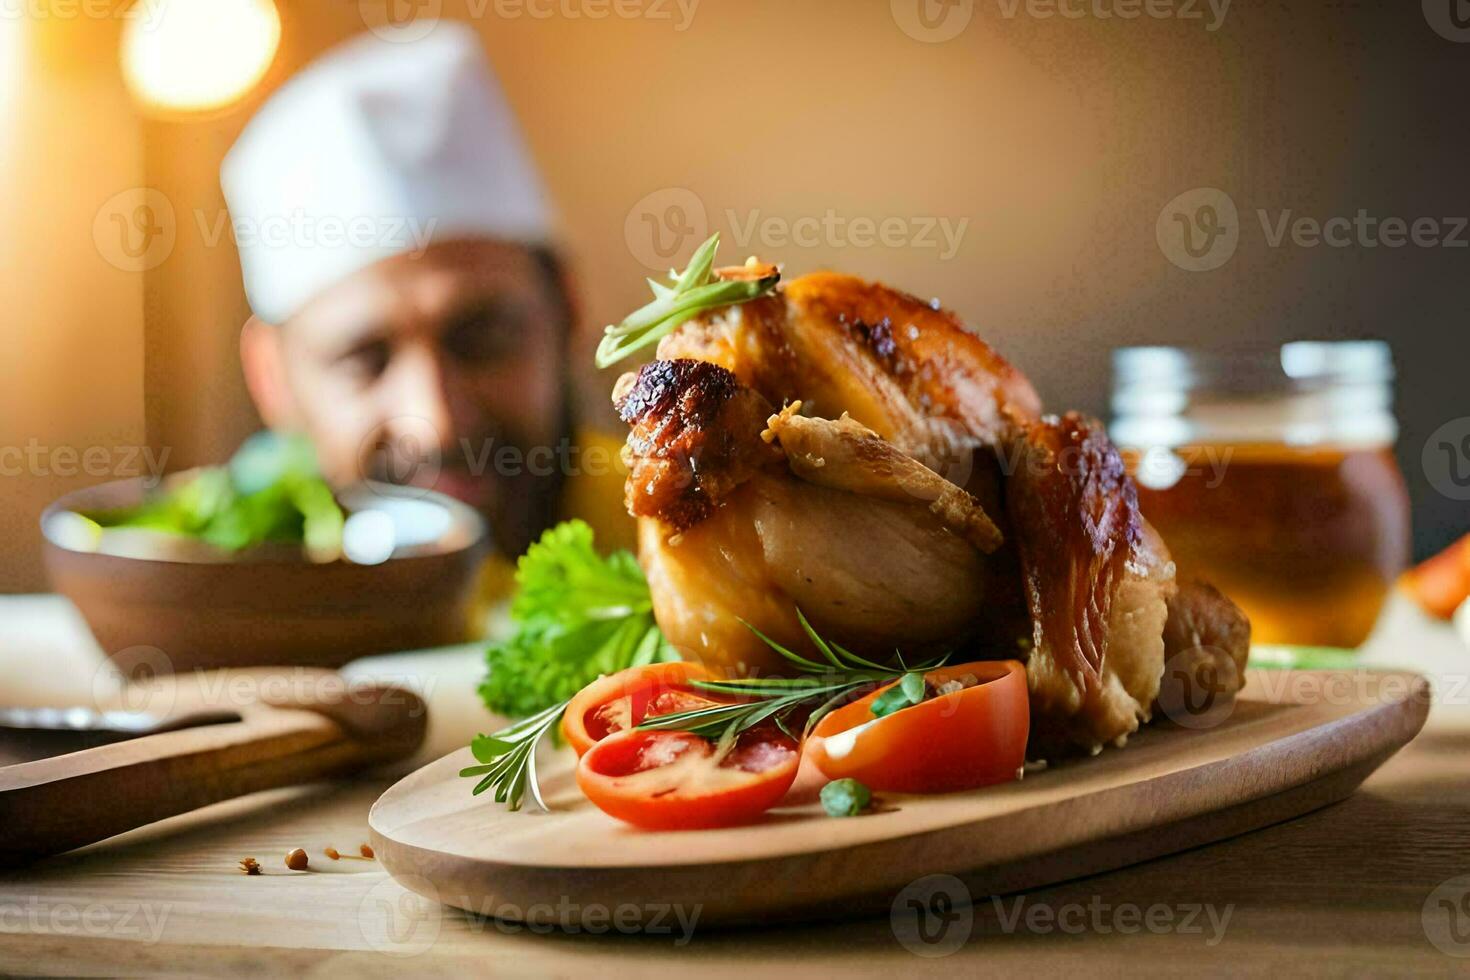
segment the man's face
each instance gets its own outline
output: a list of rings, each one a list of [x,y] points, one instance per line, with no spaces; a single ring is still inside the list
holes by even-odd
[[[498,546],[507,554],[519,554],[552,516],[560,468],[545,448],[527,457],[535,447],[555,447],[566,437],[564,369],[567,310],[544,265],[526,248],[492,241],[471,240],[436,244],[417,257],[402,256],[380,262],[318,296],[279,330],[280,371],[288,397],[285,424],[303,430],[313,440],[327,478],[340,485],[362,477],[437,489],[474,506],[489,517]]]

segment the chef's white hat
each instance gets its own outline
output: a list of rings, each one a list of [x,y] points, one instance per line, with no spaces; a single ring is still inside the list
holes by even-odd
[[[419,40],[408,42],[367,34],[330,52],[284,85],[253,118],[222,164],[221,181],[238,243],[247,296],[256,315],[272,323],[284,322],[323,289],[385,257],[421,250],[429,239],[480,236],[540,243],[551,236],[548,201],[515,121],[474,33],[464,25],[445,21]]]

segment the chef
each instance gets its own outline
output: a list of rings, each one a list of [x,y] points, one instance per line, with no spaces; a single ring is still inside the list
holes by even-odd
[[[614,444],[573,439],[569,352],[575,306],[554,247],[549,202],[510,109],[472,30],[443,21],[426,38],[408,44],[365,35],[329,53],[283,86],[250,122],[222,165],[222,181],[240,253],[246,293],[254,315],[241,330],[241,357],[250,394],[268,427],[308,435],[327,478],[340,486],[363,476],[438,490],[470,503],[486,514],[500,555],[517,556],[574,499],[603,516],[598,540],[615,545],[628,533]]]

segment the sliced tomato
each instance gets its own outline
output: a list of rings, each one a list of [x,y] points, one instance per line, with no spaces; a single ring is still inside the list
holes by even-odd
[[[598,742],[581,758],[576,775],[579,787],[594,804],[613,817],[646,829],[676,830],[728,826],[752,822],[784,796],[796,777],[800,755],[797,743],[774,728],[759,728],[743,733],[723,759],[716,756],[715,745],[707,739],[687,732],[637,729],[615,733]]]
[[[712,679],[716,676],[697,663],[679,661],[634,667],[598,679],[579,692],[569,704],[562,721],[562,732],[565,739],[580,756],[602,739],[613,733],[633,728],[647,718],[688,710],[717,703],[717,699],[705,695],[692,685],[692,681]]]
[[[855,778],[874,790],[917,793],[958,791],[1015,779],[1024,762],[1029,726],[1029,700],[1024,666],[1016,661],[982,661],[928,671],[925,679],[937,685],[972,674],[980,683],[912,705],[882,717],[872,715],[872,704],[891,684],[823,717],[808,740],[807,752],[828,779]]]

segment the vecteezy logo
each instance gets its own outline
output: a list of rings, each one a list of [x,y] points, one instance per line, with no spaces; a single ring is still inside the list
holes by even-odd
[[[175,212],[169,199],[159,191],[149,188],[130,188],[110,197],[99,209],[94,219],[93,232],[94,243],[104,259],[117,268],[129,272],[144,272],[157,267],[170,257],[176,241],[177,227]]]
[[[953,39],[963,32],[972,19],[974,11],[974,0],[890,0],[891,13],[895,22],[904,33],[913,39],[926,43],[940,43]]]
[[[1470,42],[1470,0],[1422,0],[1422,7],[1425,20],[1436,33],[1448,40],[1459,43]]]
[[[1421,460],[1426,477],[1435,489],[1448,498],[1463,501],[1470,501],[1470,417],[1462,417],[1443,424],[1432,433],[1425,444]]]
[[[437,940],[441,924],[442,910],[435,885],[420,876],[410,874],[392,878],[386,877],[371,888],[359,904],[357,919],[362,936],[371,947],[379,952],[405,956],[419,955],[429,950]]]
[[[935,874],[918,879],[899,891],[892,904],[890,912],[891,927],[895,937],[904,948],[917,955],[928,958],[936,958],[949,955],[961,948],[970,937],[973,926],[972,896],[966,885],[957,877],[946,874]]]
[[[92,679],[92,706],[100,711],[117,711],[146,713],[163,716],[173,709],[177,696],[177,686],[172,659],[158,647],[140,645],[113,651],[108,659],[99,664]]]
[[[1433,890],[1424,903],[1421,914],[1421,922],[1426,936],[1435,947],[1447,955],[1459,958],[1470,957],[1470,875],[1461,875],[1446,881]]]
[[[1441,440],[1435,444],[1435,448],[1443,451],[1449,470],[1449,479],[1456,488],[1465,488],[1470,487],[1470,473],[1462,472],[1461,467],[1470,461],[1470,435],[1465,435],[1460,438],[1458,445],[1450,440]]]
[[[1216,188],[1204,187],[1190,190],[1169,201],[1160,212],[1156,224],[1156,236],[1159,247],[1167,259],[1181,269],[1196,272],[1213,270],[1225,264],[1233,256],[1239,241],[1240,231],[1237,208],[1229,195]]]
[[[366,478],[404,488],[414,487],[426,493],[438,480],[443,467],[442,438],[436,427],[427,419],[416,416],[397,416],[381,423],[366,436],[361,447],[362,475]]]
[[[1233,712],[1235,700],[1232,696],[1240,686],[1239,672],[1233,658],[1222,650],[1207,646],[1198,646],[1175,653],[1166,663],[1156,701],[1165,717],[1181,727],[1199,730],[1213,728],[1224,722]]]
[[[625,240],[633,256],[648,269],[666,273],[694,245],[708,237],[708,219],[703,201],[693,192],[684,188],[664,188],[642,197],[630,210],[625,220]]]
[[[442,0],[359,0],[359,15],[370,31],[382,39],[397,43],[410,43],[426,37],[436,26],[442,11]]]

